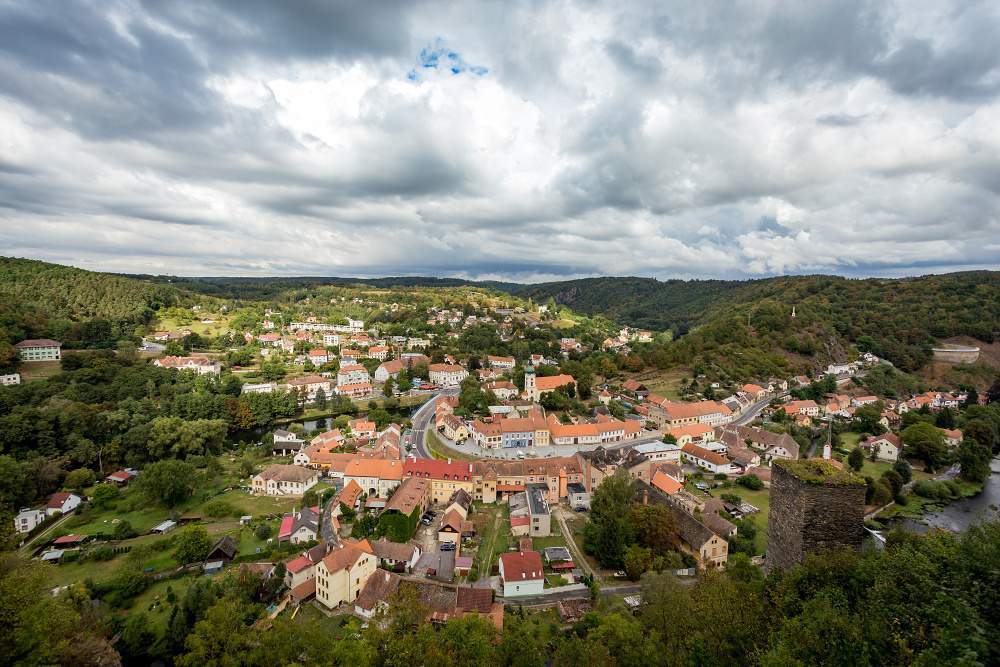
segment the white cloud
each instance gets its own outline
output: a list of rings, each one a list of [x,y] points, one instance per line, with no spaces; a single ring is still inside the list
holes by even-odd
[[[1000,59],[985,37],[1000,20],[988,6],[942,12],[940,5],[841,3],[715,11],[707,6],[645,7],[567,1],[494,7],[403,6],[386,19],[358,14],[340,47],[327,43],[319,26],[344,24],[340,10],[297,18],[265,4],[252,4],[238,18],[223,5],[187,6],[151,14],[127,1],[106,10],[74,7],[81,29],[48,30],[66,9],[26,3],[0,9],[0,244],[6,254],[57,260],[105,270],[203,274],[427,274],[524,279],[600,274],[725,277],[811,271],[857,274],[910,273],[1000,265]],[[276,21],[269,31],[255,30],[254,20]],[[382,19],[399,28],[388,35],[378,28]]]

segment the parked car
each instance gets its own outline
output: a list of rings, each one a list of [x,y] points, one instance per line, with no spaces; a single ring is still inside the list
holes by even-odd
[[[588,508],[580,506],[582,507],[580,507],[575,508],[576,513],[577,512],[586,512]]]
[[[439,547],[440,551],[454,551],[456,548],[456,544],[449,542],[441,543]]]

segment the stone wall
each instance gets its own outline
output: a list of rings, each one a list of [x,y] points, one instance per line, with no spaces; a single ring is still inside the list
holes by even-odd
[[[866,489],[864,485],[829,482],[804,481],[779,465],[772,467],[772,479],[768,528],[767,568],[788,569],[802,562],[808,553],[846,548],[860,548],[864,535],[864,502]]]
[[[967,363],[973,363],[977,361],[981,352],[978,347],[965,347],[963,348],[932,348],[933,360],[939,362],[943,362],[956,364]]]

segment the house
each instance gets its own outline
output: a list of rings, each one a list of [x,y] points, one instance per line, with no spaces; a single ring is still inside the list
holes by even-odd
[[[126,468],[115,472],[107,476],[105,479],[108,482],[121,486],[127,485],[131,480],[135,478],[138,474],[136,470],[130,468]]]
[[[529,533],[530,537],[548,537],[551,533],[551,520],[549,504],[546,500],[547,490],[546,486],[542,484],[529,484],[525,491],[529,520],[530,518]]]
[[[400,483],[403,477],[403,463],[397,460],[372,459],[358,458],[348,463],[344,472],[344,483],[348,484],[353,480],[370,497],[388,497],[391,493]]]
[[[326,350],[321,348],[310,349],[307,356],[309,361],[315,366],[319,366],[328,363],[330,360],[330,356]]]
[[[542,594],[544,589],[544,574],[541,556],[537,551],[522,551],[518,552],[506,552],[499,555],[499,570],[503,588],[503,597],[516,597]]]
[[[371,378],[366,368],[359,364],[349,364],[343,366],[338,370],[337,379],[337,386],[366,383],[371,383]]]
[[[252,492],[256,495],[266,495],[279,496],[294,495],[299,496],[303,494],[318,482],[318,473],[314,470],[294,465],[274,464],[251,478]]]
[[[681,447],[682,459],[691,463],[714,474],[732,474],[738,472],[730,460],[721,454],[703,448],[692,444],[688,444]]]
[[[959,429],[941,429],[942,433],[943,433],[946,445],[952,448],[956,448],[963,442],[963,432]]]
[[[383,511],[384,515],[401,514],[412,521],[412,530],[416,529],[416,518],[426,510],[430,503],[430,484],[428,480],[414,477],[406,477],[401,483],[385,506]]]
[[[189,370],[194,372],[199,375],[210,374],[218,375],[221,371],[221,366],[220,362],[204,357],[187,357],[165,356],[153,361],[153,365],[164,368],[180,370]]]
[[[583,484],[579,483],[570,483],[567,487],[567,500],[572,510],[583,509],[590,509],[591,495]]]
[[[467,518],[472,506],[472,497],[469,492],[463,489],[458,489],[452,494],[444,508],[445,513],[454,510],[458,512],[464,520]]]
[[[490,381],[483,385],[484,391],[491,392],[500,400],[509,400],[515,398],[518,392],[516,385],[506,380]]]
[[[272,455],[278,456],[293,455],[299,451],[306,442],[299,438],[295,433],[282,429],[276,429],[273,434]]]
[[[537,403],[541,400],[542,395],[549,392],[554,391],[562,387],[576,387],[576,381],[571,375],[565,374],[560,374],[552,376],[541,377],[537,377],[533,370],[526,368],[524,378],[525,385],[524,396],[527,399]]]
[[[615,443],[638,438],[641,431],[641,424],[635,420],[620,421],[605,415],[599,415],[595,421],[583,422],[572,424],[562,424],[554,415],[550,414],[547,420],[550,443],[554,445],[601,444]]]
[[[679,462],[681,445],[673,443],[667,443],[660,441],[654,441],[633,446],[633,449],[647,458],[652,461],[664,461]]]
[[[215,562],[217,561],[230,562],[236,557],[238,550],[238,546],[236,540],[232,537],[227,535],[222,537],[214,544],[205,560],[208,562]]]
[[[861,407],[878,402],[878,397],[868,395],[870,396],[853,397],[851,400],[851,405],[854,407]]]
[[[640,382],[634,379],[627,379],[622,386],[623,390],[637,396],[641,400],[647,397],[650,393],[647,387]]]
[[[246,383],[241,386],[241,394],[267,394],[274,393],[277,388],[277,384],[272,382],[265,383]]]
[[[750,396],[755,401],[759,401],[764,400],[767,396],[767,390],[757,384],[747,383],[741,389],[741,391]]]
[[[819,407],[814,400],[792,400],[783,406],[784,413],[789,416],[804,415],[808,417],[814,417],[819,415]]]
[[[657,470],[652,476],[651,485],[668,495],[674,495],[681,491],[683,484],[679,481],[668,475],[664,471]]]
[[[288,541],[293,544],[298,544],[318,539],[319,533],[320,511],[319,507],[303,507],[299,510],[295,510],[283,516],[278,533],[278,543]]]
[[[759,453],[745,446],[735,446],[727,448],[726,455],[734,465],[739,467],[744,473],[748,468],[757,467],[761,465],[761,458]]]
[[[717,438],[729,448],[736,448],[747,445],[763,451],[765,461],[769,462],[775,459],[797,459],[799,455],[799,445],[791,436],[785,433],[778,434],[752,427],[738,426],[734,427],[725,427],[717,431]]]
[[[366,356],[383,362],[388,356],[390,352],[390,348],[383,345],[375,345],[368,348]]]
[[[341,514],[340,506],[343,505],[351,509],[357,510],[360,506],[360,498],[364,493],[363,488],[353,479],[345,484],[335,499],[332,511],[335,517]]]
[[[466,369],[459,365],[443,363],[445,364],[429,364],[428,369],[430,382],[442,387],[457,386],[469,375]]]
[[[371,576],[375,573],[377,560],[367,541],[345,543],[332,551],[319,562],[316,568],[316,600],[331,610],[344,602],[355,602]]]
[[[353,399],[363,398],[372,396],[374,392],[373,386],[367,382],[351,384],[344,384],[336,386],[336,394]]]
[[[490,367],[504,371],[512,371],[515,366],[515,357],[487,355],[487,362]]]
[[[375,423],[363,418],[353,419],[348,422],[348,427],[352,435],[357,438],[368,439],[374,438],[377,433],[377,428]]]
[[[51,516],[60,513],[65,514],[74,510],[81,502],[81,498],[76,494],[65,492],[58,492],[49,497],[46,507],[46,515]]]
[[[19,373],[13,373],[9,374],[0,374],[0,386],[6,386],[19,385],[21,382],[21,377]]]
[[[397,543],[383,537],[371,544],[372,550],[381,565],[387,566],[397,571],[410,572],[419,559],[421,551],[418,545],[411,543]]]
[[[688,512],[683,504],[654,487],[639,482],[637,486],[637,494],[644,502],[657,502],[667,507],[674,519],[681,539],[680,550],[694,557],[700,569],[710,569],[724,566],[728,559],[728,541],[719,535]]]
[[[444,414],[442,418],[442,430],[446,438],[456,442],[460,442],[469,438],[471,434],[468,428],[462,419],[452,414]]]
[[[389,601],[396,592],[402,579],[397,575],[378,568],[368,579],[360,594],[354,601],[354,612],[364,618],[369,619],[374,617],[377,612],[388,607]]]
[[[733,413],[732,409],[721,403],[709,400],[691,403],[673,401],[655,394],[650,394],[644,404],[648,409],[648,417],[661,428],[673,428],[700,423],[718,426],[730,421]]]
[[[374,380],[376,384],[382,385],[390,378],[397,379],[400,373],[407,367],[401,359],[394,359],[389,361],[385,361],[378,366],[374,374]]]
[[[314,437],[310,442],[310,447],[321,447],[329,450],[338,448],[345,442],[345,438],[340,429],[334,428],[334,429],[321,433]]]
[[[26,362],[57,361],[61,359],[61,343],[50,339],[28,339],[17,342],[14,346],[21,361]]]
[[[290,380],[286,385],[289,391],[293,391],[299,393],[302,401],[309,402],[314,402],[319,391],[322,390],[326,396],[330,397],[333,385],[329,380],[319,375],[311,374]]]
[[[27,533],[31,531],[40,524],[46,520],[46,512],[38,509],[22,508],[18,514],[14,518],[14,524],[16,532],[23,533]]]
[[[461,544],[463,516],[456,510],[452,509],[444,514],[442,521],[438,529],[438,540],[441,544],[447,542],[456,545],[456,552]]]
[[[703,423],[695,423],[668,429],[667,433],[674,437],[677,445],[682,446],[688,444],[694,444],[701,445],[714,440],[715,430],[713,426]]]
[[[870,455],[874,455],[876,459],[880,460],[893,462],[897,461],[902,451],[903,447],[899,436],[891,433],[887,433],[877,436],[870,436],[860,443],[859,446]]]
[[[404,476],[409,477],[416,477],[430,480],[431,503],[444,503],[458,490],[463,490],[467,493],[474,496],[476,485],[474,468],[472,463],[448,460],[418,459],[411,457],[404,462]]]

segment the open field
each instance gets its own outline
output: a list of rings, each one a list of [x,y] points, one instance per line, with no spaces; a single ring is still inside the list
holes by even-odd
[[[229,323],[232,319],[226,315],[204,315],[204,318],[214,320],[214,323],[208,324],[203,324],[198,318],[189,324],[182,325],[176,320],[169,318],[162,319],[157,324],[157,330],[162,331],[177,331],[180,329],[188,329],[192,332],[201,335],[207,335],[215,337],[226,333],[230,331]]]
[[[685,371],[676,369],[667,371],[646,371],[629,375],[629,379],[634,379],[644,384],[652,392],[670,399],[681,400],[681,396],[679,390],[681,382],[686,376]]]
[[[60,372],[61,368],[60,361],[40,361],[36,362],[22,363],[18,370],[23,382],[45,379],[53,376]]]

